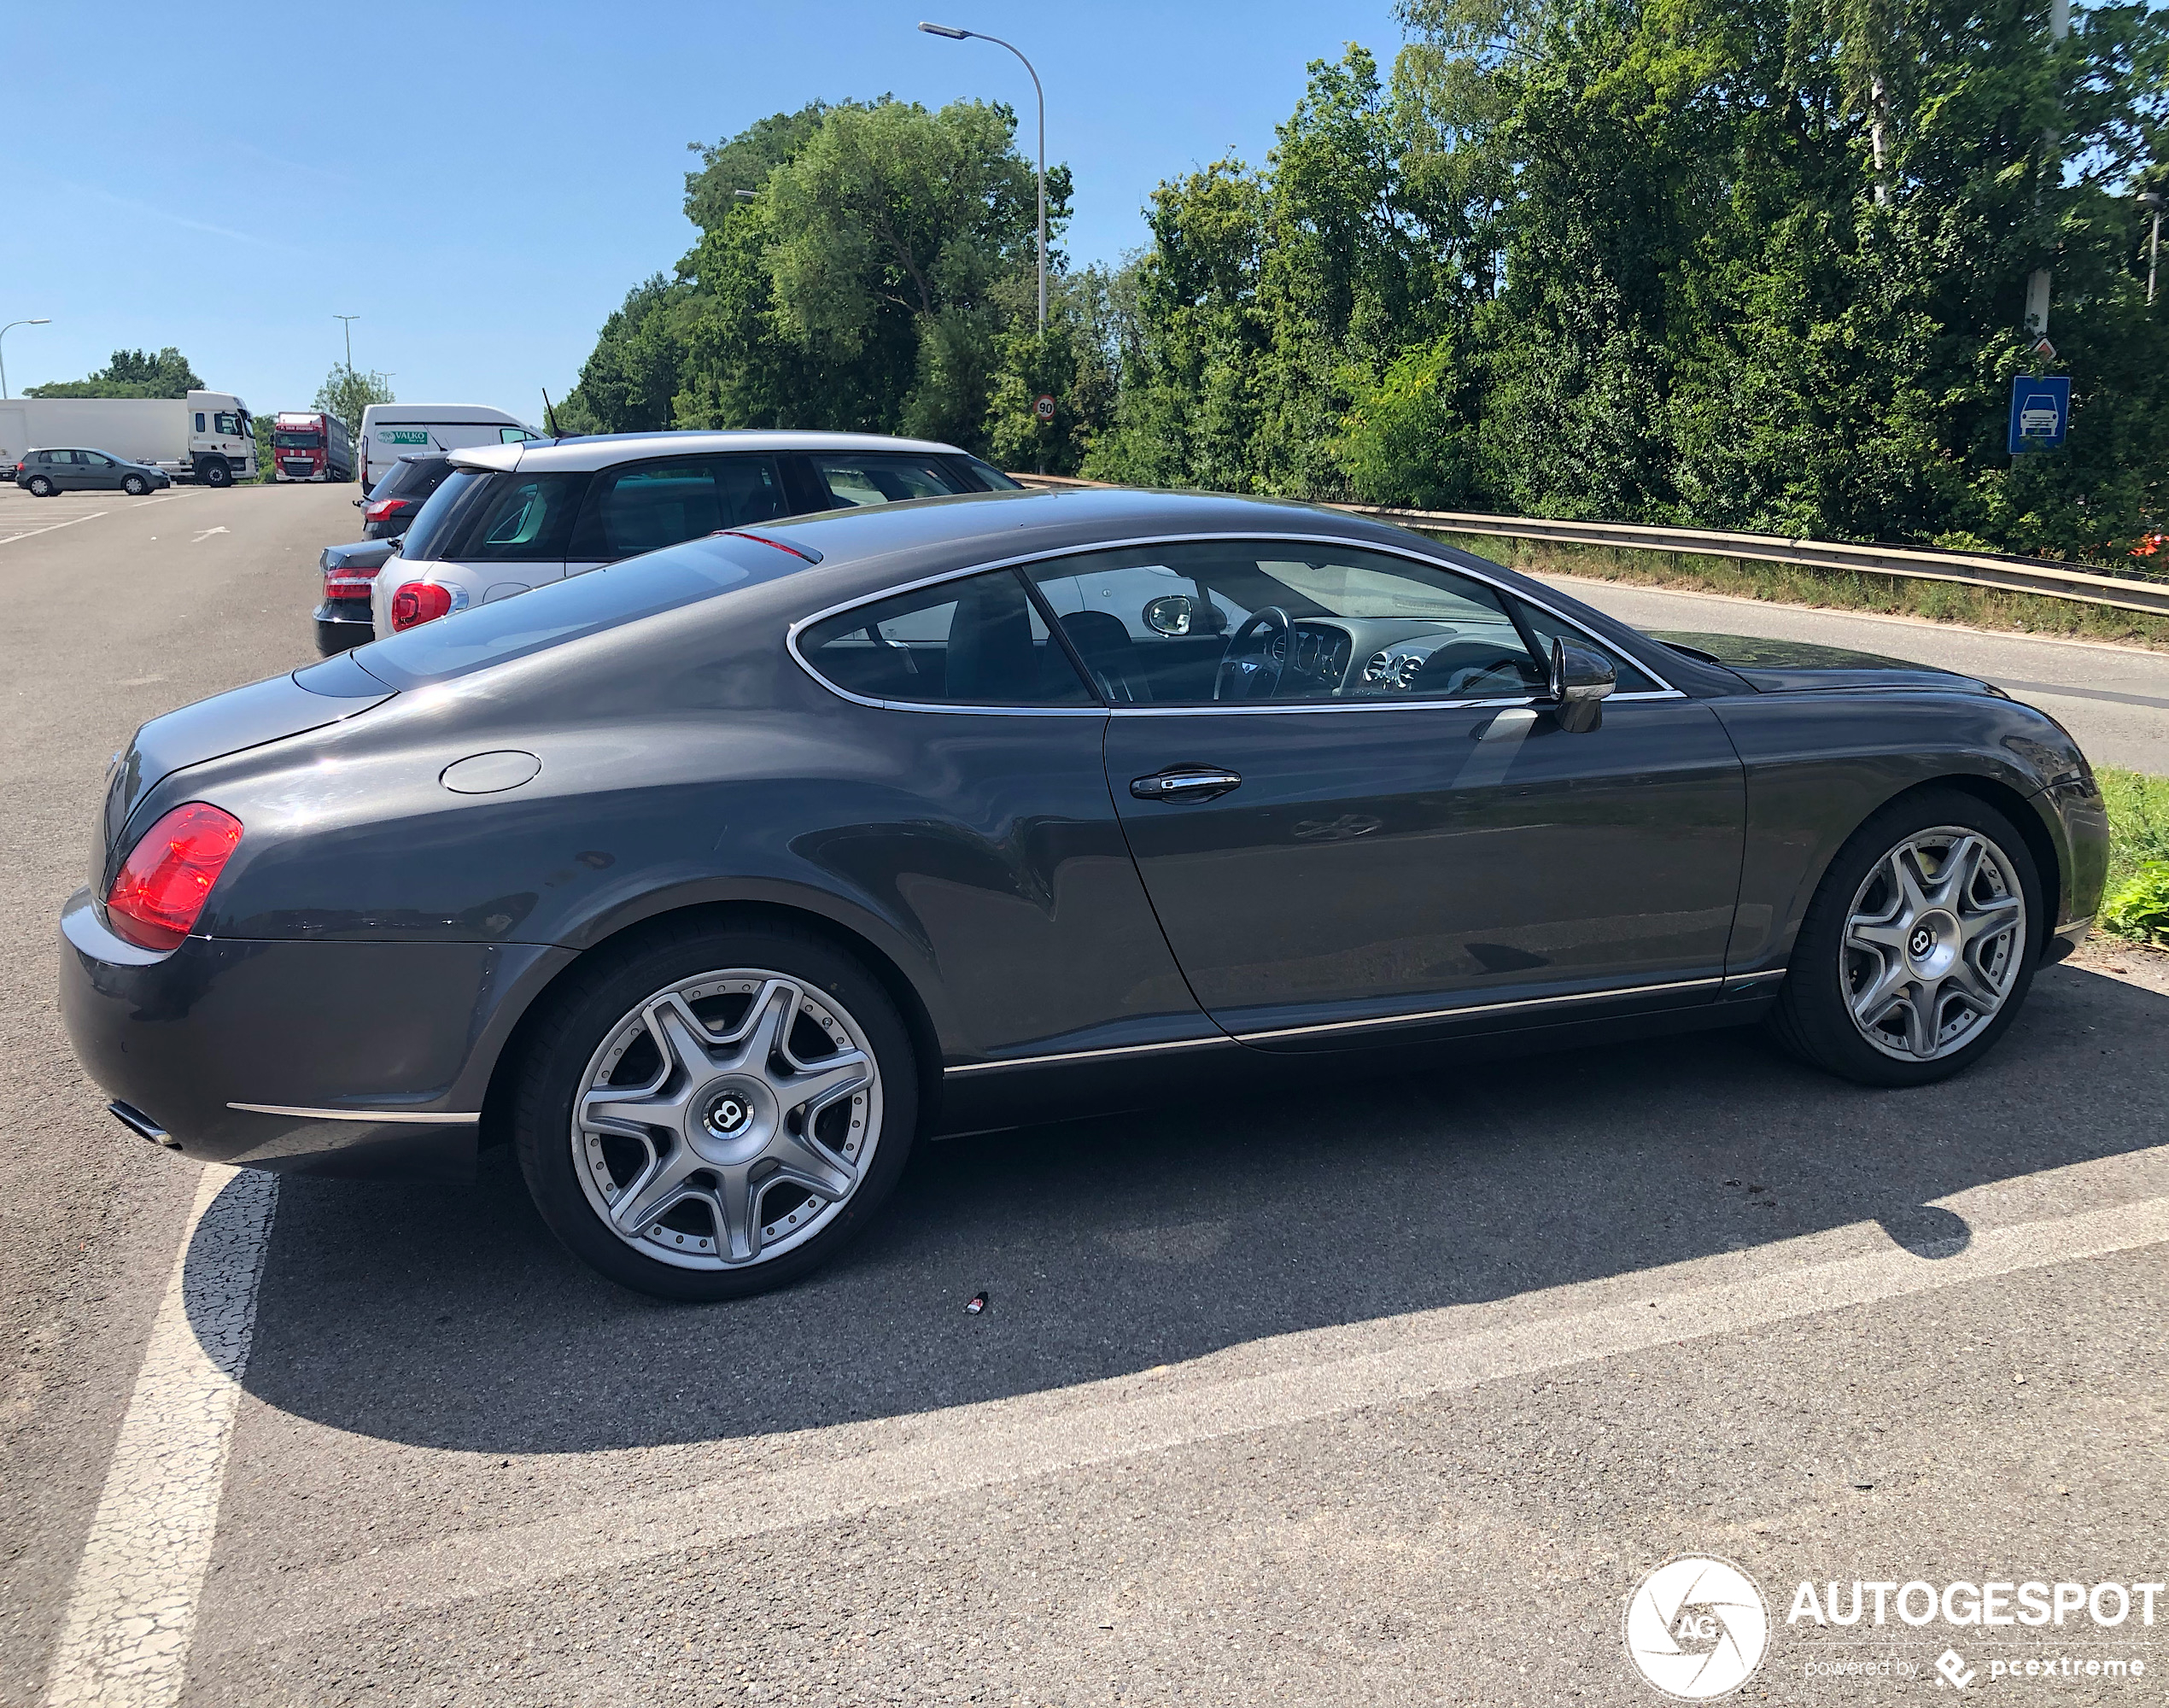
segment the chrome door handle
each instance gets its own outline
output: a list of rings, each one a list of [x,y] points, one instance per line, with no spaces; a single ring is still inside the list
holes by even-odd
[[[1130,791],[1136,798],[1149,800],[1202,800],[1217,797],[1239,787],[1242,780],[1238,774],[1225,769],[1197,768],[1166,770],[1131,780]]]

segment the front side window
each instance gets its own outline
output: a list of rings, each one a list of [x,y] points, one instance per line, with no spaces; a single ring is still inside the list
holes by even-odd
[[[1086,706],[1093,701],[1061,646],[1053,639],[1016,573],[1005,570],[946,582],[864,605],[810,626],[799,639],[799,653],[819,676],[845,692],[880,700],[973,706]]]
[[[1254,701],[1331,704],[1360,700],[1522,699],[1543,691],[1547,676],[1531,641],[1493,588],[1441,564],[1353,548],[1283,541],[1189,543],[1124,549],[1049,559],[1028,570],[1104,697],[1118,704],[1196,705]]]
[[[774,459],[765,455],[729,455],[638,465],[599,474],[570,553],[570,559],[612,560],[672,545],[705,535],[775,519],[787,511]]]
[[[519,427],[502,427],[499,430],[500,443],[523,443],[537,437]]]
[[[859,506],[955,494],[968,489],[938,455],[887,453],[855,453],[816,452],[810,459],[838,507]]]
[[[215,414],[215,430],[219,436],[238,436],[242,430],[238,416],[233,412],[219,412]]]
[[[112,459],[102,453],[92,452],[79,453],[79,459],[89,465],[99,467],[110,467],[114,465]]]

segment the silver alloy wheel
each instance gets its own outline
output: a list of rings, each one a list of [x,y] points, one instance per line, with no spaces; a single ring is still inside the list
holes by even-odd
[[[646,1255],[687,1269],[736,1269],[772,1260],[804,1243],[833,1220],[865,1176],[880,1138],[882,1082],[867,1034],[836,997],[786,974],[737,968],[686,979],[654,993],[610,1029],[581,1077],[570,1134],[576,1174],[591,1207],[618,1237]]]
[[[2027,923],[2023,887],[2010,858],[1991,839],[1964,827],[1943,826],[1911,834],[1877,861],[1853,898],[1845,932],[1840,974],[1848,1009],[1862,1036],[1885,1056],[1912,1062],[1933,1061],[1964,1048],[1999,1011],[2022,969]]]

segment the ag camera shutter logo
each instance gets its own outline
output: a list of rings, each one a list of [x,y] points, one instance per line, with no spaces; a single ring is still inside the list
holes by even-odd
[[[1624,1623],[1625,1645],[1629,1659],[1645,1681],[1669,1697],[1688,1701],[1711,1700],[1728,1694],[1747,1682],[1759,1664],[1767,1647],[1769,1623],[1767,1604],[1754,1581],[1732,1563],[1708,1556],[1681,1555],[1663,1564],[1645,1577],[1628,1599]]]

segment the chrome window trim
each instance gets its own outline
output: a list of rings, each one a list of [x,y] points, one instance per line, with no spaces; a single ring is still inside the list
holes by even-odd
[[[1001,716],[1216,715],[1225,711],[1322,712],[1429,707],[1484,708],[1547,704],[1539,696],[1480,700],[1436,698],[1295,703],[1227,702],[1177,707],[1003,705],[985,705],[881,699],[854,693],[826,680],[800,651],[800,635],[810,626],[861,607],[942,583],[1070,557],[1147,547],[1235,541],[1323,545],[1397,557],[1463,576],[1503,595],[1523,600],[1601,648],[1612,646],[1547,603],[1481,573],[1394,544],[1353,540],[1342,535],[1241,530],[1146,535],[1022,554],[944,571],[846,600],[795,620],[786,630],[786,650],[803,671],[822,689],[849,703],[886,711]],[[1638,657],[1634,665],[1660,685],[1658,689],[1606,696],[1614,702],[1683,699],[1688,697]]]
[[[467,1125],[480,1122],[480,1113],[429,1113],[409,1110],[371,1110],[348,1108],[326,1108],[231,1102],[225,1106],[236,1111],[318,1120],[395,1124]]]

